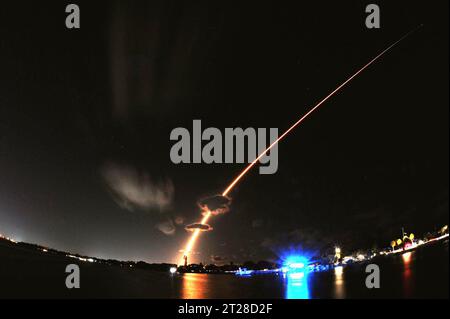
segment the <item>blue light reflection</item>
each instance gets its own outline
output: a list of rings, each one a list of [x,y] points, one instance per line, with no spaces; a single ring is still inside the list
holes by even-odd
[[[308,274],[305,270],[304,272],[290,272],[285,275],[287,284],[286,291],[286,299],[310,299],[310,294],[308,284]]]

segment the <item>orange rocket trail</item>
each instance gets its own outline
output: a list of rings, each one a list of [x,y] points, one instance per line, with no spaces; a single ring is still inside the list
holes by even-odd
[[[269,151],[287,135],[315,111],[324,103],[344,87],[367,68],[408,36],[423,26],[420,25],[404,35],[385,49],[357,71],[321,100],[305,114],[299,119],[271,144],[240,173],[227,187],[223,192],[221,196],[226,196],[257,162]],[[189,240],[183,252],[186,256],[192,251],[199,236],[201,230],[196,229]],[[203,224],[207,223],[211,216],[211,212],[207,210],[201,222]]]

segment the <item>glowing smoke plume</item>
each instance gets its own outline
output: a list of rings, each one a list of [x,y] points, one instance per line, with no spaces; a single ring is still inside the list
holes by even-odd
[[[214,229],[210,226],[210,225],[202,223],[192,223],[194,224],[190,224],[184,227],[188,231],[198,231],[196,230],[205,231],[210,231]]]

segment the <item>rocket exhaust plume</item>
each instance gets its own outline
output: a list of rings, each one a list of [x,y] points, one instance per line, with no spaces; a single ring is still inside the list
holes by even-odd
[[[271,144],[242,171],[226,188],[221,195],[226,197],[229,193],[236,185],[258,161],[279,142],[315,111],[324,103],[343,88],[351,81],[390,50],[403,40],[423,26],[422,24],[404,35],[385,49],[366,64],[363,66],[320,101],[299,119]],[[192,250],[200,233],[200,229],[196,229],[191,236],[183,252],[184,255],[188,255]],[[207,223],[212,214],[210,210],[204,212],[201,222],[203,224]]]

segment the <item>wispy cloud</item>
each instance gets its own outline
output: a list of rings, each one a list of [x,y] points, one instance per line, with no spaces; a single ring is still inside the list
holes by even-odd
[[[176,230],[176,229],[171,219],[166,221],[164,221],[157,224],[156,227],[159,230],[164,234],[170,236],[175,234]]]
[[[112,163],[107,163],[101,170],[102,176],[115,201],[123,208],[132,211],[136,209],[146,210],[154,208],[158,208],[161,212],[172,204],[174,192],[174,187],[170,179],[166,179],[161,181],[152,181],[148,174],[144,172],[138,172],[135,168],[128,166],[123,166]]]

